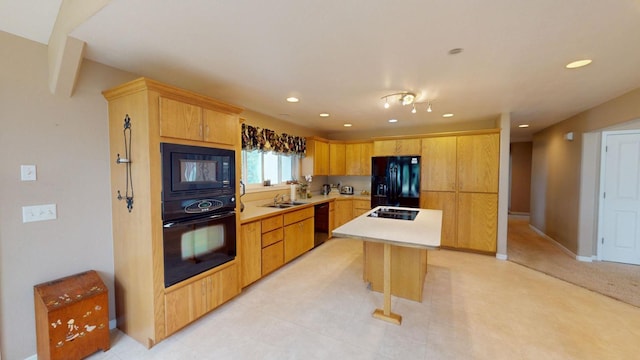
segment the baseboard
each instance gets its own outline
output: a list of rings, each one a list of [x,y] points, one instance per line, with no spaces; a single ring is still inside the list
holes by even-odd
[[[535,232],[546,240],[550,242],[559,248],[568,255],[578,261],[587,262],[592,262],[594,257],[588,256],[580,256],[574,253],[563,245],[558,242],[534,226],[529,223],[529,227]]]
[[[496,253],[496,259],[501,260],[507,260],[508,258],[506,254],[504,254]]]

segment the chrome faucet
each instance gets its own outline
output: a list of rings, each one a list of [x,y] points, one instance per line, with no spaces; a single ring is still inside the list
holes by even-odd
[[[280,198],[280,202],[284,202],[284,196],[286,195],[282,194],[276,194],[276,196],[274,198],[274,206],[278,204],[278,198]]]

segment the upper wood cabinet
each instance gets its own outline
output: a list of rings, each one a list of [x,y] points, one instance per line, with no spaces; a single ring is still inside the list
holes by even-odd
[[[457,162],[456,158],[457,146],[457,136],[449,136],[447,137],[435,137],[422,139],[421,170],[421,191],[455,191],[457,188]]]
[[[201,107],[162,97],[159,98],[160,106],[160,111],[159,115],[160,125],[160,136],[177,138],[181,139],[198,140],[202,140],[203,136],[202,129],[202,111]]]
[[[337,176],[346,175],[346,164],[345,143],[329,143],[329,175],[333,176]]]
[[[457,154],[458,190],[466,192],[483,192],[498,193],[499,169],[499,149],[500,145],[498,132],[492,134],[483,134],[477,135],[459,136],[457,140]]]
[[[373,151],[373,142],[365,142],[363,143],[348,143],[345,147],[346,171],[346,175],[352,175],[367,176],[371,175],[371,158]]]
[[[417,138],[415,139],[408,139],[386,140],[378,140],[374,141],[374,145],[373,156],[385,156],[408,155],[421,155],[421,139]]]
[[[302,175],[329,175],[329,144],[327,140],[313,137],[306,138],[306,155],[302,160]]]
[[[234,145],[239,142],[239,118],[238,114],[226,113],[198,106],[164,97],[159,98],[160,107],[159,112],[160,132],[160,136],[181,139],[210,142],[230,145]]]
[[[203,140],[207,142],[234,145],[240,141],[239,119],[238,115],[225,113],[205,108],[203,111]]]

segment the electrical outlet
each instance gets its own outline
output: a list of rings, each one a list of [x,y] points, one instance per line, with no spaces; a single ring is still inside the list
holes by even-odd
[[[34,165],[21,165],[21,181],[35,181],[36,179],[36,166]]]
[[[57,218],[57,213],[56,204],[48,204],[44,205],[26,206],[22,207],[23,223],[48,220],[53,220]]]

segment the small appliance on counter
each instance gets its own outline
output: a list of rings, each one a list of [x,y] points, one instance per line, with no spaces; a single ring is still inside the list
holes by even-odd
[[[322,187],[321,194],[324,195],[329,195],[329,194],[331,191],[331,185],[329,184],[323,184]]]
[[[353,195],[354,193],[354,188],[351,186],[345,185],[340,188],[340,194],[347,195]]]

